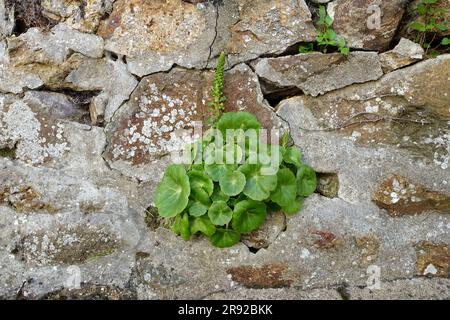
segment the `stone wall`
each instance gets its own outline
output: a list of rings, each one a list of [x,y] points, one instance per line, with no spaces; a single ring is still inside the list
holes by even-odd
[[[413,0],[378,1],[382,22],[375,30],[366,23],[375,0],[216,0],[212,1],[190,0],[0,0],[0,297],[32,299],[97,298],[120,299],[197,299],[246,298],[291,299],[450,298],[450,55],[445,53],[433,58],[411,39],[408,28]],[[227,53],[226,110],[246,110],[255,114],[265,127],[289,127],[292,140],[303,152],[305,161],[319,173],[318,191],[306,201],[300,213],[289,217],[274,213],[260,232],[247,237],[231,249],[217,249],[201,238],[186,242],[174,235],[153,211],[153,192],[169,160],[167,154],[186,141],[173,135],[174,130],[192,128],[194,121],[205,120],[216,58],[222,50]],[[325,3],[334,19],[334,30],[346,39],[352,53],[347,57],[335,52],[297,54],[299,45],[316,40],[317,3]],[[368,288],[368,279],[379,274],[380,286]],[[81,288],[69,290],[71,280],[81,279]],[[450,1],[442,0],[442,5],[450,9]]]

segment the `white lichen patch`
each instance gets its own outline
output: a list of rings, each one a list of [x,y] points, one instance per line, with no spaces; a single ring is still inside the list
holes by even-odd
[[[64,125],[59,122],[55,122],[45,117],[42,117],[33,111],[30,106],[20,100],[15,101],[6,107],[3,98],[0,104],[0,132],[2,133],[0,137],[0,145],[16,146],[16,154],[17,158],[34,165],[43,163],[51,159],[59,158],[69,149],[68,144],[64,136]]]
[[[130,161],[138,158],[147,157],[151,160],[160,155],[178,151],[182,149],[185,144],[194,141],[193,130],[198,107],[196,102],[192,102],[192,100],[185,95],[173,96],[160,91],[155,83],[148,83],[148,87],[145,93],[136,99],[138,109],[136,113],[126,121],[126,126],[123,130],[121,139],[114,144],[112,152],[113,160],[121,159]]]
[[[433,162],[444,170],[448,169],[450,165],[450,132],[447,132],[442,135],[435,137],[430,137],[425,139],[424,142],[426,144],[431,144],[436,150],[433,155]]]

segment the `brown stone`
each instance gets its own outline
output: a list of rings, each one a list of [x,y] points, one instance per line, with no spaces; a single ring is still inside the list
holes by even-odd
[[[47,213],[51,213],[55,212],[55,208],[51,205],[43,201],[40,196],[32,187],[28,186],[22,186],[12,187],[8,186],[6,187],[0,188],[0,204],[8,205],[12,207],[19,213],[27,213],[39,211],[43,211]]]
[[[411,182],[407,178],[397,175],[391,175],[381,182],[373,196],[372,199],[379,207],[386,209],[391,216],[399,216],[416,214],[428,211],[436,211],[444,213],[450,213],[450,195],[438,192],[430,191],[418,184]]]
[[[368,265],[373,263],[378,256],[380,244],[378,239],[374,236],[374,235],[371,234],[360,237],[355,237],[355,241],[356,245],[360,250],[361,248],[361,256],[360,261],[362,265]]]
[[[421,276],[425,276],[450,277],[450,247],[448,244],[440,243],[435,243],[426,241],[422,241],[415,246],[417,258],[416,267],[416,274]]]
[[[293,281],[289,279],[285,278],[285,273],[287,269],[287,266],[280,264],[268,264],[260,267],[250,266],[243,266],[230,268],[226,270],[232,277],[232,280],[237,283],[249,288],[276,288],[289,287]]]
[[[368,22],[371,16],[375,11],[370,10],[376,7],[373,0],[341,0],[331,3],[328,7],[330,12],[334,13],[334,19],[333,28],[339,36],[343,36],[349,46],[353,48],[380,51],[385,51],[389,46],[394,36],[403,15],[406,1],[402,0],[380,1],[379,10],[381,22],[380,27],[369,27]]]
[[[333,233],[329,231],[317,230],[312,232],[316,239],[314,242],[314,245],[319,248],[324,249],[329,249],[334,247],[340,242],[337,236]]]

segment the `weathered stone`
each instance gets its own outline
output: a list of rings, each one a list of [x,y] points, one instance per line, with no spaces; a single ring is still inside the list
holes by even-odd
[[[73,70],[80,66],[84,61],[90,58],[99,58],[103,56],[103,40],[95,35],[83,34],[77,31],[73,30],[62,24],[59,24],[50,31],[44,32],[36,28],[31,28],[25,33],[18,37],[9,38],[7,45],[0,42],[0,92],[20,93],[26,88],[35,89],[45,84],[48,88],[59,89],[70,87],[65,81],[65,77]]]
[[[106,58],[101,60],[86,60],[82,62],[78,68],[74,70],[66,77],[65,81],[74,89],[78,91],[89,91],[96,90],[101,91],[99,95],[94,98],[91,104],[91,113],[94,124],[99,116],[104,116],[105,120],[109,121],[112,116],[125,100],[128,100],[132,92],[136,87],[138,82],[128,71],[126,65],[119,59],[115,61]]]
[[[389,282],[382,282],[379,289],[373,289],[357,287],[353,287],[349,288],[350,294],[350,299],[355,300],[448,300],[450,296],[449,292],[450,280],[437,278],[430,279],[424,278],[412,278],[410,279],[402,279]]]
[[[55,210],[51,205],[42,201],[41,197],[32,187],[28,186],[3,186],[0,190],[0,204],[7,205],[13,207],[18,213],[29,212],[35,212],[44,211],[52,214]]]
[[[361,249],[361,257],[360,262],[364,265],[369,265],[373,263],[373,262],[378,256],[380,244],[378,240],[374,235],[370,234],[365,236],[355,238],[355,241],[358,248]]]
[[[258,249],[267,248],[280,234],[286,227],[286,221],[284,213],[280,212],[274,212],[267,215],[266,220],[262,226],[258,230],[254,231],[249,234],[242,235],[241,240],[244,244],[251,248]]]
[[[67,25],[74,29],[90,33],[95,32],[100,24],[101,19],[107,14],[111,12],[114,0],[42,0],[41,5],[43,10],[42,14],[51,20],[64,22]]]
[[[383,74],[377,53],[372,52],[355,52],[346,57],[338,53],[330,54],[315,53],[275,58],[265,58],[257,61],[253,64],[255,71],[262,80],[269,83],[271,87],[287,88],[292,87],[300,88],[305,93],[314,96],[324,94],[330,91],[342,88],[355,83],[361,83],[379,79]]]
[[[14,18],[14,12],[13,8],[9,8],[5,6],[5,0],[0,0],[0,40],[4,37],[10,36],[12,33],[15,25]]]
[[[262,55],[281,53],[291,46],[301,42],[315,41],[316,31],[312,22],[311,14],[304,0],[297,1],[291,0],[258,0],[250,2],[243,0],[223,1],[223,5],[219,5],[219,10],[217,24],[217,36],[212,47],[212,56],[218,56],[221,51],[225,51],[228,55],[228,61],[231,65],[257,58]]]
[[[438,243],[434,243],[426,241],[422,241],[416,245],[417,262],[416,263],[416,274],[422,276],[432,276],[443,277],[450,278],[450,247],[448,244]]]
[[[125,289],[112,286],[102,285],[90,285],[82,284],[79,289],[70,289],[66,288],[53,292],[51,292],[40,298],[43,300],[136,300],[136,292],[129,289]]]
[[[105,153],[105,157],[112,167],[119,170],[128,176],[136,177],[142,180],[156,179],[151,168],[160,167],[161,163],[155,161],[173,152],[180,151],[185,144],[195,138],[192,131],[196,121],[205,121],[208,117],[208,107],[207,103],[210,99],[210,88],[213,81],[214,73],[209,71],[192,71],[177,68],[168,73],[161,73],[149,76],[143,79],[131,96],[129,102],[119,110],[107,129],[108,133],[109,144]],[[246,65],[240,65],[226,73],[224,93],[227,98],[225,105],[226,111],[247,111],[253,113],[267,129],[278,128],[282,127],[282,122],[278,119],[264,100],[258,84],[256,75]]]
[[[131,1],[120,0],[115,2],[112,14],[101,26],[98,32],[106,41],[106,49],[121,55],[126,55],[130,71],[138,76],[142,76],[161,71],[169,70],[174,64],[191,68],[201,68],[207,66],[211,57],[216,57],[222,50],[227,52],[230,66],[256,57],[262,54],[281,52],[295,43],[314,40],[315,32],[311,19],[311,15],[304,1],[282,0],[260,1],[250,3],[240,0],[218,2],[217,6],[210,2],[204,2],[196,4],[176,0],[144,2],[135,0]]]
[[[402,37],[399,43],[393,50],[391,50],[383,53],[379,55],[383,71],[387,73],[392,71],[409,65],[417,61],[422,60],[425,54],[424,49],[420,45]]]
[[[338,197],[339,189],[339,179],[337,174],[333,173],[316,173],[317,177],[317,192],[324,196],[329,198],[333,198]]]
[[[188,67],[202,67],[206,65],[210,52],[210,46],[215,36],[215,20],[216,15],[214,5],[208,2],[197,5],[176,0],[160,1],[119,0],[115,2],[113,11],[107,20],[101,24],[98,34],[105,39],[105,48],[117,54],[127,56],[129,70],[134,74],[142,76],[161,71],[169,70],[175,64]]]
[[[86,260],[111,254],[116,251],[119,245],[119,241],[117,236],[109,232],[102,229],[84,225],[66,228],[62,227],[56,230],[39,230],[26,235],[19,239],[15,249],[16,254],[27,264],[39,265],[43,265],[51,263],[74,264],[86,262]]]
[[[394,36],[405,10],[406,0],[381,1],[380,3],[375,3],[371,0],[362,0],[358,1],[348,0],[339,0],[328,3],[328,12],[334,19],[333,28],[339,36],[344,37],[349,47],[361,49],[379,51],[385,51],[389,46]],[[380,22],[379,27],[376,22]]]
[[[42,0],[28,0],[24,1],[10,0],[5,0],[6,7],[10,9],[10,10],[14,9],[15,24],[14,28],[14,32],[18,34],[21,33],[26,32],[27,29],[35,27],[42,28],[46,29],[54,25],[47,19],[43,16],[41,4]]]
[[[51,61],[57,63],[63,63],[73,52],[77,52],[92,58],[100,58],[103,54],[103,39],[94,35],[85,34],[69,28],[63,24],[58,24],[48,32],[44,32],[37,28],[31,28],[25,33],[16,38],[12,38],[8,40],[8,47],[9,51],[18,51],[24,54],[28,61],[34,57],[35,61],[40,58],[44,61]],[[10,58],[15,65],[26,62],[15,58],[15,56]],[[36,56],[36,51],[40,53]]]
[[[61,156],[69,149],[69,144],[64,135],[64,129],[65,125],[60,121],[55,121],[51,114],[39,109],[41,105],[28,95],[23,100],[14,98],[10,96],[0,96],[0,147],[15,147],[16,151],[16,158],[31,164],[40,164]]]
[[[430,59],[402,69],[397,70],[386,75],[377,81],[358,85],[353,85],[316,98],[306,96],[293,98],[281,104],[279,108],[286,108],[282,105],[296,105],[298,112],[302,112],[303,116],[297,121],[301,129],[312,132],[316,130],[344,135],[348,139],[356,144],[375,147],[382,145],[390,145],[430,161],[444,170],[448,169],[450,158],[450,146],[447,120],[450,114],[448,107],[450,103],[450,94],[448,94],[448,79],[450,75],[450,55],[442,55],[434,59]]]
[[[314,242],[313,242],[316,247],[323,249],[330,249],[335,247],[341,242],[337,235],[331,232],[327,231],[320,230],[316,230],[311,232],[311,233],[314,237]]]
[[[268,264],[260,267],[250,266],[243,266],[235,267],[227,269],[227,271],[231,276],[233,281],[248,288],[270,288],[289,287],[292,282],[285,274],[287,267],[286,265],[278,264]]]
[[[215,293],[207,297],[206,300],[341,300],[341,297],[337,291],[333,289],[323,289],[301,290],[290,288],[251,289],[239,287],[231,291]]]
[[[400,216],[410,214],[415,214],[430,211],[435,211],[447,213],[450,213],[450,194],[446,194],[427,190],[421,185],[411,182],[407,178],[396,175],[392,175],[381,182],[376,192],[373,196],[373,201],[380,207],[387,210],[390,215],[395,216]]]

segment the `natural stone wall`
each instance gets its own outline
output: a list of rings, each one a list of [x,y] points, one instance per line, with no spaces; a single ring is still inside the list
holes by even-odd
[[[368,28],[374,1],[236,0],[193,1],[175,0],[40,0],[26,1],[0,0],[0,284],[0,298],[51,299],[192,299],[394,299],[399,298],[450,299],[450,54],[434,56],[414,42],[407,24],[416,18],[410,9],[416,1],[380,1],[381,23],[377,29]],[[239,244],[229,249],[215,249],[204,239],[196,238],[187,243],[173,234],[153,210],[153,192],[169,160],[168,154],[191,139],[176,133],[194,131],[197,122],[206,120],[215,61],[221,51],[228,53],[225,78],[226,111],[248,110],[267,128],[289,129],[292,142],[302,150],[303,160],[318,172],[318,188],[297,215],[286,217],[281,212],[272,213],[260,230],[245,236]],[[316,41],[317,3],[325,3],[337,34],[344,37],[352,51],[347,57],[330,48],[328,53],[317,52],[297,54],[299,45]],[[380,288],[368,287],[373,270],[379,272]],[[75,276],[81,280],[80,289],[68,290],[68,282]],[[442,1],[442,6],[449,7],[450,1]]]

